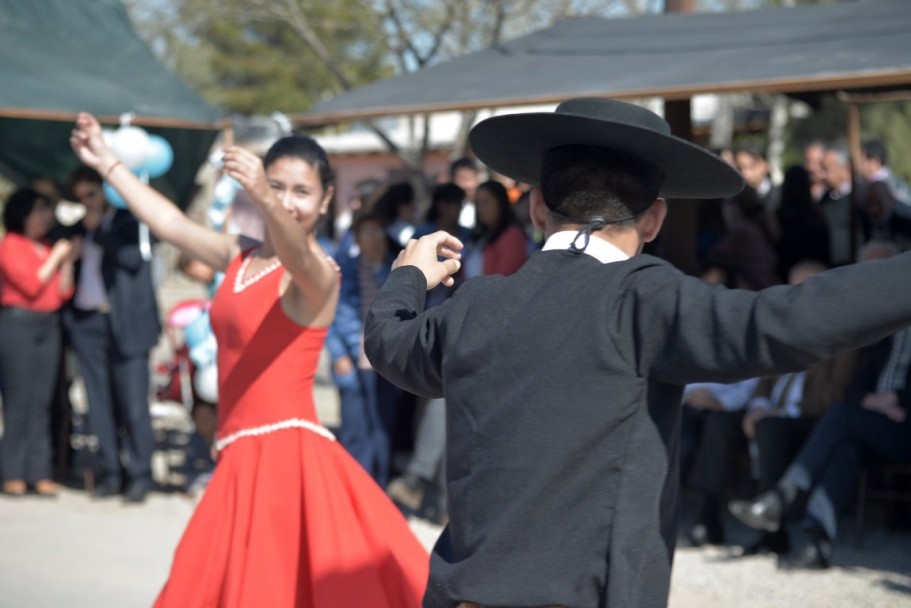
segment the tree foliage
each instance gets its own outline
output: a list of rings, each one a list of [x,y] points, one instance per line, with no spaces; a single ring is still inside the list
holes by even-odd
[[[140,31],[164,60],[208,101],[227,111],[242,114],[267,114],[274,111],[299,112],[316,102],[345,88],[359,86],[390,75],[393,71],[388,59],[388,48],[381,21],[372,7],[358,0],[334,0],[330,2],[315,0],[130,0],[133,17]],[[309,28],[310,38],[303,34]]]

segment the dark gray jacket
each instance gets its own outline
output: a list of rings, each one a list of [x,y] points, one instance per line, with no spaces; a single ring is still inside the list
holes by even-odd
[[[366,325],[366,352],[376,370],[401,387],[426,397],[447,397],[447,478],[451,520],[433,553],[425,607],[454,607],[460,600],[498,607],[566,606],[573,608],[666,606],[675,539],[678,492],[677,440],[682,386],[695,381],[724,382],[800,370],[845,350],[876,341],[911,322],[911,259],[908,255],[815,275],[799,287],[777,286],[760,292],[727,290],[684,275],[665,262],[647,255],[609,264],[563,250],[535,253],[519,272],[509,277],[485,277],[466,282],[447,303],[424,312],[425,277],[414,266],[394,270],[374,303]]]

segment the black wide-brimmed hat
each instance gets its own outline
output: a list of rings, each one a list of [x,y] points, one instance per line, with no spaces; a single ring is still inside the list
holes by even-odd
[[[546,150],[563,145],[593,145],[620,151],[637,157],[657,167],[664,174],[659,196],[673,198],[720,198],[734,195],[743,189],[743,180],[737,171],[714,154],[671,133],[668,123],[650,110],[625,102],[599,98],[575,98],[562,103],[551,113],[522,113],[492,117],[481,122],[472,129],[469,136],[472,149],[480,160],[493,170],[524,183],[539,185],[542,161]]]

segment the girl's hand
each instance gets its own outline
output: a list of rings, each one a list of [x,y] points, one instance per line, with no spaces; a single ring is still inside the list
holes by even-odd
[[[81,161],[105,176],[117,160],[113,154],[107,147],[104,141],[101,127],[96,118],[90,114],[84,112],[79,114],[71,135],[70,143],[72,148]]]
[[[262,205],[269,201],[273,194],[265,173],[265,169],[260,158],[248,150],[237,146],[230,146],[225,148],[224,161],[224,166],[229,176],[237,180],[243,187],[255,204]]]

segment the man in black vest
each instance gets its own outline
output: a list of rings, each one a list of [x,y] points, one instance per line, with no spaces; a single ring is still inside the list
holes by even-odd
[[[151,486],[151,460],[154,444],[149,407],[149,352],[158,340],[160,325],[157,304],[151,277],[151,266],[140,245],[138,222],[128,210],[112,208],[105,202],[101,177],[94,170],[84,167],[74,172],[71,181],[72,195],[86,206],[86,214],[77,230],[77,234],[84,235],[76,291],[71,304],[64,312],[64,323],[78,360],[80,374],[84,380],[89,406],[88,419],[91,431],[98,439],[98,466],[100,477],[93,494],[99,498],[117,495],[123,486],[125,502],[143,502]],[[126,452],[126,462],[121,465],[121,451]],[[118,434],[118,426],[123,428],[125,435]]]
[[[667,603],[678,506],[678,438],[682,386],[695,381],[724,382],[803,369],[847,349],[875,341],[911,322],[910,257],[904,256],[816,275],[800,286],[782,286],[759,292],[727,290],[684,275],[664,261],[639,253],[659,233],[667,208],[663,197],[712,198],[731,196],[743,186],[739,174],[714,155],[671,135],[667,123],[646,109],[610,99],[574,99],[561,104],[554,113],[515,114],[486,119],[471,131],[471,147],[486,165],[507,176],[533,185],[530,214],[549,238],[515,275],[483,277],[464,283],[444,305],[424,311],[424,292],[457,271],[461,242],[440,232],[409,243],[375,301],[366,324],[366,353],[377,371],[409,391],[431,398],[445,395],[447,406],[447,480],[450,521],[433,552],[424,607],[660,607]]]

